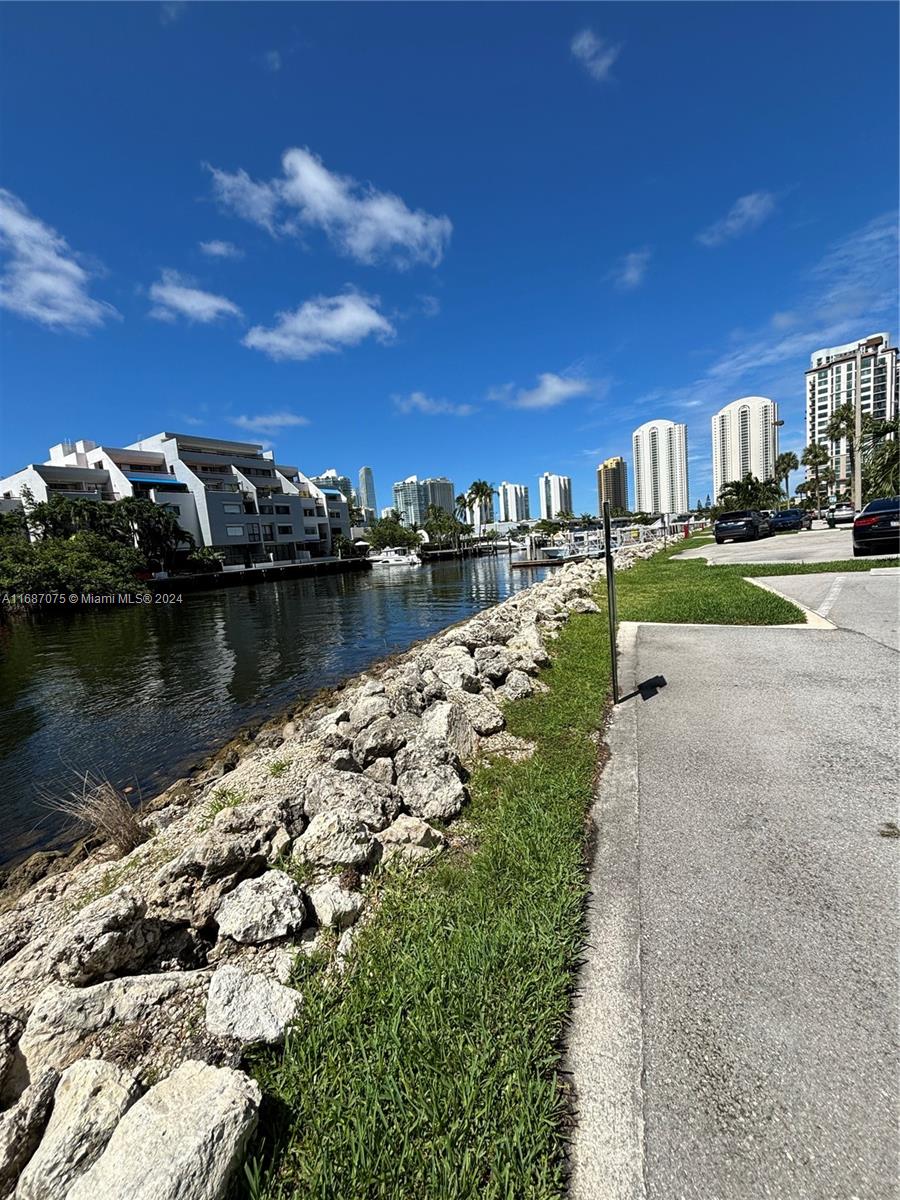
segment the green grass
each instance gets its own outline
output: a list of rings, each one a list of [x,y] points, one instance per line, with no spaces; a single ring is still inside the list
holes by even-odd
[[[747,578],[800,574],[870,570],[876,566],[897,565],[896,560],[866,559],[809,564],[777,563],[710,565],[703,559],[674,560],[673,556],[685,549],[705,544],[702,536],[684,541],[617,576],[617,607],[619,620],[674,623],[756,625],[804,623],[805,617],[801,610],[787,600],[746,582]]]
[[[559,1197],[563,1192],[564,1100],[557,1074],[561,1032],[569,1007],[571,981],[582,938],[585,817],[592,793],[597,751],[591,735],[602,723],[610,678],[605,621],[595,616],[576,616],[554,646],[554,666],[544,674],[552,691],[509,707],[508,729],[537,743],[536,756],[525,763],[483,763],[472,773],[466,833],[474,849],[449,852],[420,874],[390,873],[379,882],[379,916],[360,933],[353,972],[338,985],[322,971],[305,980],[301,1017],[282,1058],[262,1057],[255,1068],[275,1111],[265,1123],[269,1137],[250,1164],[247,1187],[253,1196],[457,1200],[468,1198]]]

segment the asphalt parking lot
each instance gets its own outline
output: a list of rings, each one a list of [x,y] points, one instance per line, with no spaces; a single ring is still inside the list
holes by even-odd
[[[900,649],[900,567],[863,572],[760,577],[751,580],[799,603],[840,628],[859,633],[895,650]]]
[[[722,565],[744,563],[816,563],[848,560],[853,558],[852,533],[850,527],[830,529],[822,523],[816,522],[812,530],[795,533],[784,533],[754,541],[727,542],[718,546],[713,540],[707,545],[692,548],[673,557],[681,559],[707,559],[712,565]]]

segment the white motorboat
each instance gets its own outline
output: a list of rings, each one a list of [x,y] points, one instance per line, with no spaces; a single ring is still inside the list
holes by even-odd
[[[389,547],[376,554],[369,555],[369,561],[376,566],[421,567],[421,560],[415,552],[405,547]]]

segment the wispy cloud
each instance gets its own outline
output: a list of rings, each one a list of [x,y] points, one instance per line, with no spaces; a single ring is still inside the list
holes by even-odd
[[[795,303],[788,310],[780,309],[756,329],[736,332],[701,375],[680,387],[655,389],[637,398],[635,404],[643,409],[652,405],[663,412],[671,409],[694,410],[700,420],[728,402],[749,391],[770,396],[782,405],[781,414],[788,422],[785,438],[802,437],[804,372],[809,365],[809,356],[819,348],[842,344],[878,331],[878,326],[896,314],[898,250],[897,214],[893,212],[881,215],[829,246],[822,258],[799,281]]]
[[[648,246],[628,253],[618,260],[607,276],[622,290],[634,290],[641,285],[647,273],[652,255],[652,250]]]
[[[597,35],[590,28],[585,28],[573,37],[570,47],[571,52],[593,79],[602,83],[609,79],[611,70],[621,52],[622,46],[609,43]]]
[[[244,254],[243,250],[228,241],[218,240],[212,240],[199,242],[199,249],[204,255],[214,258],[228,258],[235,259],[242,258]]]
[[[164,26],[169,26],[179,21],[185,13],[187,6],[185,0],[165,0],[160,6],[160,23]]]
[[[85,331],[121,316],[112,305],[92,298],[88,293],[89,273],[61,235],[34,215],[18,197],[4,189],[0,189],[0,253],[4,259],[0,279],[0,305],[24,318],[35,321],[53,330]]]
[[[422,312],[426,317],[431,318],[435,317],[440,314],[441,308],[440,300],[436,296],[428,294],[423,294],[418,297],[421,305]]]
[[[282,159],[283,176],[264,182],[253,181],[243,169],[231,173],[210,166],[214,195],[223,206],[275,234],[296,234],[306,227],[321,229],[339,252],[367,265],[382,261],[403,269],[415,263],[439,265],[453,230],[449,218],[410,209],[400,197],[328,170],[317,156],[304,147],[287,150]]]
[[[309,424],[308,418],[283,410],[266,414],[244,415],[228,418],[230,423],[248,432],[272,436],[286,428],[305,426]]]
[[[766,191],[757,191],[738,198],[727,214],[697,234],[697,241],[708,247],[716,247],[754,230],[775,211],[775,195]]]
[[[161,279],[150,287],[149,294],[154,306],[148,314],[155,319],[173,323],[180,315],[193,323],[208,324],[226,317],[238,317],[242,315],[240,308],[227,298],[197,288],[192,280],[173,270],[162,270]]]
[[[282,53],[279,50],[275,49],[266,52],[263,56],[263,64],[266,70],[272,73],[277,73],[282,69],[283,63]]]
[[[536,386],[532,388],[518,388],[512,383],[503,384],[490,389],[487,395],[488,399],[502,402],[511,407],[527,410],[539,410],[557,407],[576,396],[589,394],[592,390],[591,380],[560,375],[550,372],[539,374]]]
[[[416,391],[406,396],[395,395],[391,398],[397,411],[406,415],[414,413],[418,413],[430,416],[445,415],[461,417],[469,416],[477,411],[476,407],[467,403],[453,403],[443,399],[434,399],[421,392]]]
[[[391,323],[379,310],[379,299],[356,292],[348,292],[334,297],[314,297],[295,310],[278,313],[275,326],[269,329],[260,326],[253,327],[243,339],[245,346],[263,351],[273,359],[301,361],[322,353],[335,353],[372,335],[385,342],[396,333]]]

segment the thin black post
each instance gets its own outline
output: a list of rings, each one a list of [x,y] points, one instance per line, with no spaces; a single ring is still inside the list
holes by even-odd
[[[614,559],[611,541],[610,501],[606,499],[603,503],[603,520],[608,607],[611,670],[613,697],[613,704],[619,703],[619,695],[616,644],[617,621]]]

